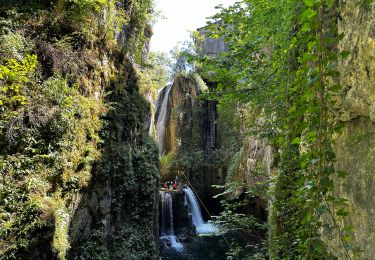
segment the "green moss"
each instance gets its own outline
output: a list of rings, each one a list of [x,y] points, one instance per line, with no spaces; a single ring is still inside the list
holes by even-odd
[[[91,260],[91,259],[95,260],[110,259],[110,254],[107,247],[106,248],[105,237],[105,233],[103,229],[96,229],[91,231],[91,234],[89,238],[81,247],[81,252],[79,256],[75,259],[84,260]]]
[[[61,201],[62,205],[59,206],[63,208],[61,208],[55,209],[54,213],[55,223],[55,228],[53,240],[52,244],[53,248],[57,251],[57,258],[60,259],[65,259],[68,248],[69,250],[68,232],[69,221],[70,215],[64,207],[63,203],[65,202]]]
[[[126,259],[133,260],[144,259],[148,259],[155,254],[155,250],[154,246],[149,248],[148,243],[154,240],[152,230],[145,231],[144,227],[137,225],[134,226],[126,226],[121,228],[117,231],[113,241],[113,246],[116,250],[113,256],[114,259]],[[153,225],[150,222],[149,225]]]
[[[150,105],[137,93],[140,83],[131,61],[123,57],[140,55],[148,38],[147,24],[151,9],[151,1],[133,2],[122,8],[113,0],[80,1],[70,0],[57,0],[47,4],[37,0],[21,5],[14,0],[0,7],[0,11],[3,16],[0,26],[0,46],[5,55],[0,58],[0,78],[7,77],[7,81],[1,81],[0,106],[0,253],[4,259],[20,258],[25,259],[64,259],[68,257],[71,239],[68,235],[73,215],[72,206],[83,192],[95,181],[93,177],[108,178],[113,192],[112,211],[114,218],[128,221],[128,225],[139,224],[139,232],[147,233],[148,245],[141,254],[155,256],[156,248],[153,236],[153,226],[154,212],[149,210],[155,205],[159,174],[157,148],[147,135],[143,121]],[[108,235],[100,228],[93,227],[91,237],[97,241],[94,247],[87,246],[87,241],[83,241],[84,250],[82,255],[90,259],[105,258],[109,255],[116,255],[117,249],[108,244]],[[115,42],[115,35],[123,24],[127,23],[126,42]],[[134,253],[134,243],[123,244],[116,242],[121,250]],[[125,233],[118,233],[118,241],[126,241]],[[38,53],[38,65],[34,55],[27,54]]]
[[[168,173],[172,166],[174,161],[175,154],[173,152],[170,152],[166,155],[161,157],[160,160],[161,167],[161,171],[163,175],[168,175]]]

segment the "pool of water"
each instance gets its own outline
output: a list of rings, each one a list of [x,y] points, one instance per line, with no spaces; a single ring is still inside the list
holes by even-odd
[[[226,254],[230,249],[225,239],[230,243],[234,242],[244,247],[248,244],[252,242],[255,246],[257,242],[252,238],[242,233],[236,232],[229,232],[223,236],[219,235],[211,236],[200,236],[192,241],[187,243],[183,243],[183,250],[176,250],[172,247],[163,249],[160,255],[160,260],[222,260],[226,260],[227,256]],[[250,253],[254,248],[252,249],[248,249],[245,253]]]

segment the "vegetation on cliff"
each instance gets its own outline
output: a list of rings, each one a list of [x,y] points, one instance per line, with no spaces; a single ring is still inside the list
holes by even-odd
[[[338,65],[351,54],[346,50],[339,50],[337,46],[344,35],[337,32],[340,9],[337,1],[296,1],[244,0],[227,9],[221,9],[220,13],[213,17],[210,37],[217,38],[224,37],[229,50],[217,57],[195,58],[198,71],[202,76],[212,82],[217,82],[217,88],[206,95],[219,101],[219,114],[225,117],[222,130],[227,137],[227,153],[232,154],[226,185],[229,192],[241,188],[255,194],[260,186],[264,196],[264,184],[268,185],[268,195],[270,200],[269,233],[269,254],[272,259],[334,259],[323,240],[331,236],[337,236],[339,245],[343,252],[342,257],[351,258],[357,253],[351,235],[352,227],[340,225],[349,213],[346,199],[335,193],[334,180],[346,177],[346,172],[335,169],[336,158],[333,148],[333,136],[342,130],[342,124],[339,119],[339,101],[345,92],[339,84],[340,75]],[[272,169],[269,182],[249,182],[247,177],[256,175],[258,170],[267,172],[262,165],[243,175],[246,164],[243,159],[246,146],[246,135],[266,142],[273,147]],[[225,132],[226,126],[237,126],[237,137],[230,130]],[[372,1],[364,1],[361,5],[369,7],[373,5]]]
[[[31,0],[27,1],[2,1],[0,7],[0,173],[0,253],[3,259],[39,259],[66,258],[70,249],[81,259],[96,259],[100,256],[89,250],[96,245],[96,253],[117,258],[136,259],[151,257],[156,253],[154,234],[154,213],[151,209],[156,202],[155,196],[158,179],[158,161],[156,148],[147,136],[145,117],[149,110],[149,104],[137,93],[145,71],[135,63],[143,64],[151,31],[148,23],[152,9],[152,1],[74,0],[45,1]],[[118,218],[122,219],[124,227],[113,234],[114,240],[108,243],[109,232],[104,232],[99,240],[97,233],[103,226],[101,217],[92,213],[93,222],[85,236],[70,237],[72,223],[76,225],[75,213],[80,204],[82,195],[90,191],[96,181],[108,181],[112,194],[108,213],[113,219]],[[69,244],[73,241],[83,242],[90,238],[93,245],[83,243],[84,250],[78,251]],[[140,182],[147,184],[147,188],[140,186]],[[122,239],[131,236],[131,241]]]
[[[148,53],[149,40],[152,34],[153,0],[10,0],[0,2],[0,259],[154,259],[158,253],[157,199],[160,169],[166,181],[178,175],[191,181],[197,192],[211,195],[211,184],[225,189],[218,197],[223,199],[223,210],[217,218],[223,232],[236,229],[256,238],[256,252],[247,259],[364,259],[372,257],[374,236],[371,232],[373,209],[373,131],[375,112],[373,86],[374,78],[374,0],[339,1],[335,0],[242,0],[227,9],[220,8],[207,28],[212,38],[224,38],[227,51],[214,56],[201,56],[188,45],[172,50],[172,60],[162,53]],[[166,151],[161,158],[150,134],[155,136],[153,103],[159,89],[172,82],[165,107]],[[248,209],[249,205],[263,212],[268,199],[268,222],[256,219]],[[242,248],[233,246],[228,258],[243,256]],[[366,22],[368,26],[360,34],[359,30]],[[197,44],[204,38],[197,34]]]

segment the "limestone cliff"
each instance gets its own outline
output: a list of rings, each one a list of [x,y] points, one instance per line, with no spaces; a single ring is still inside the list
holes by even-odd
[[[336,181],[337,193],[349,200],[349,215],[344,221],[346,226],[353,226],[353,244],[359,247],[361,252],[354,257],[358,259],[373,259],[375,252],[375,223],[374,219],[375,207],[374,199],[375,195],[375,177],[374,173],[375,167],[375,61],[375,3],[369,4],[364,1],[354,0],[356,1],[342,1],[340,7],[339,33],[343,33],[344,37],[339,46],[340,51],[349,51],[350,55],[339,63],[340,79],[343,90],[341,104],[341,113],[340,120],[345,124],[342,133],[334,135],[335,144],[334,146],[337,158],[336,167],[348,173],[347,179]],[[337,247],[341,243],[337,237],[329,243],[334,254],[344,259],[343,252]]]
[[[202,118],[195,115],[201,107],[200,103],[197,96],[202,93],[204,86],[200,87],[195,79],[181,76],[175,79],[172,85],[167,86],[160,91],[157,104],[155,119],[155,123],[157,130],[157,136],[161,155],[166,155],[170,153],[176,153],[179,148],[183,145],[185,145],[194,140],[188,140],[194,137],[194,133],[203,131],[198,127],[202,127]]]
[[[268,197],[267,193],[269,180],[271,178],[271,174],[273,160],[272,155],[272,148],[266,140],[262,140],[252,136],[245,136],[242,141],[243,143],[241,149],[235,153],[229,162],[228,174],[226,178],[226,183],[227,185],[231,184],[238,188],[231,193],[230,197],[235,198],[243,196],[245,192],[250,192],[252,198],[250,199],[251,203],[246,207],[245,211],[254,215],[263,220],[267,220],[267,215],[266,213],[268,201]],[[245,187],[252,189],[250,190],[244,190]]]
[[[176,175],[193,185],[201,198],[208,207],[208,209],[218,213],[217,209],[219,205],[219,200],[212,199],[219,191],[212,188],[212,185],[220,185],[224,184],[225,174],[225,168],[223,168],[222,160],[214,160],[210,151],[214,151],[219,146],[216,140],[217,122],[215,117],[216,113],[214,101],[202,100],[199,96],[207,87],[201,78],[196,75],[187,77],[183,76],[177,77],[172,85],[166,87],[159,92],[155,121],[159,142],[159,149],[161,157],[161,161],[162,181],[174,180]]]

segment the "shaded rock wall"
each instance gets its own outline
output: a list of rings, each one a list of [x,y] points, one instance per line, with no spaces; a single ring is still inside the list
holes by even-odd
[[[363,116],[368,118],[374,122],[375,120],[375,94],[374,90],[375,74],[375,21],[374,14],[375,10],[374,3],[370,4],[365,4],[369,1],[352,0],[354,1],[342,1],[340,9],[339,33],[343,33],[344,37],[339,46],[339,51],[349,51],[350,55],[345,59],[340,62],[341,82],[343,88],[342,113],[342,121],[348,121],[351,119]]]
[[[268,189],[268,181],[271,176],[272,164],[273,163],[272,148],[267,141],[258,139],[252,136],[247,136],[242,140],[243,144],[242,148],[233,156],[230,162],[226,179],[226,184],[233,183],[240,184],[236,190],[228,196],[237,199],[248,202],[247,206],[240,209],[243,213],[251,214],[265,221],[267,218],[267,213],[266,213],[268,201],[268,197],[267,193]],[[245,192],[250,192],[243,187],[249,187],[252,191],[250,196],[245,194]]]
[[[358,246],[361,252],[353,258],[358,259],[373,259],[375,252],[375,223],[374,219],[375,207],[374,199],[375,195],[375,98],[375,4],[367,1],[353,0],[341,1],[340,10],[339,33],[344,33],[344,37],[339,46],[339,51],[350,51],[349,57],[341,61],[339,65],[341,83],[343,90],[340,106],[341,110],[340,120],[345,124],[342,132],[334,136],[335,143],[334,148],[337,156],[336,169],[348,172],[348,177],[343,180],[336,180],[337,194],[349,200],[349,216],[344,219],[345,225],[354,227],[353,236],[353,246]],[[341,259],[346,259],[340,247],[340,240],[336,237],[328,242],[332,252]]]
[[[125,25],[116,40],[119,46],[115,53],[109,53],[107,61],[113,69],[113,76],[108,87],[104,90],[107,94],[103,102],[111,104],[111,109],[102,117],[105,127],[100,134],[103,140],[102,156],[93,169],[91,184],[80,195],[81,199],[76,201],[76,208],[70,224],[69,235],[71,242],[69,258],[92,259],[152,259],[157,257],[158,229],[158,202],[159,164],[157,148],[149,134],[152,127],[149,117],[152,109],[146,99],[139,94],[139,75],[137,71],[138,64],[135,58],[139,50],[131,49],[133,43],[139,41],[140,37],[145,37],[143,44],[140,48],[142,59],[145,59],[148,51],[148,42],[151,35],[146,21],[137,21],[135,16],[130,16],[129,24]],[[125,1],[117,7],[136,12],[135,7],[130,1]]]
[[[14,196],[12,201],[16,207],[6,209],[3,198],[0,202],[0,216],[8,216],[16,228],[8,234],[0,233],[0,259],[149,259],[156,258],[157,234],[154,230],[157,223],[157,194],[159,171],[157,147],[148,135],[147,116],[151,107],[139,93],[139,69],[148,51],[148,44],[151,30],[147,20],[152,10],[152,1],[75,1],[57,0],[51,1],[31,0],[27,1],[0,1],[1,31],[1,66],[5,63],[4,46],[8,46],[9,59],[16,53],[18,59],[35,53],[38,63],[34,74],[22,74],[30,83],[22,86],[28,102],[19,109],[32,111],[34,123],[22,127],[24,134],[17,130],[16,141],[12,148],[3,137],[3,126],[0,127],[0,173],[10,179],[1,180],[0,186],[12,184],[10,191],[20,192],[21,196]],[[4,36],[17,35],[21,43],[19,47],[11,41],[5,42]],[[27,113],[22,113],[19,122],[31,121]],[[11,164],[24,168],[22,180],[17,177],[20,167],[15,167]],[[30,183],[38,183],[38,189],[30,189]],[[0,231],[4,230],[2,217]],[[123,27],[119,28],[120,20],[124,22]],[[2,188],[0,197],[4,197]]]
[[[143,121],[148,109],[148,103],[136,92],[131,93],[135,85],[132,76],[132,67],[128,66],[129,77],[126,82],[129,91],[108,96],[108,102],[115,104],[115,109],[106,116],[107,126],[103,133],[106,137],[102,157],[94,170],[91,185],[82,193],[82,199],[78,201],[77,209],[74,214],[71,222],[69,235],[71,240],[70,258],[78,257],[89,260],[93,257],[116,259],[151,259],[157,256],[157,192],[159,180],[159,167],[157,147],[148,135],[147,122]]]

